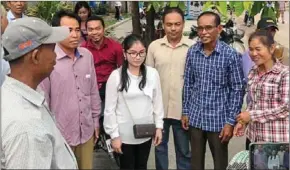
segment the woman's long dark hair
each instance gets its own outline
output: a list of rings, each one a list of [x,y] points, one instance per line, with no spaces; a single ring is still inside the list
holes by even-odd
[[[75,6],[74,11],[74,13],[78,15],[79,10],[84,7],[85,8],[87,9],[89,13],[88,14],[88,18],[92,15],[92,11],[88,3],[89,2],[83,1],[78,1]]]
[[[129,65],[128,60],[125,60],[121,68],[121,75],[120,86],[119,90],[121,93],[124,89],[127,93],[130,84],[130,80],[129,76],[127,72],[128,66]],[[124,40],[122,44],[123,46],[124,52],[126,53],[128,49],[129,49],[132,47],[134,43],[139,42],[145,47],[145,44],[141,36],[133,34],[129,35],[124,39]],[[145,59],[144,61],[140,67],[140,74],[142,77],[142,78],[139,84],[139,89],[141,90],[145,87],[146,83],[146,72]]]

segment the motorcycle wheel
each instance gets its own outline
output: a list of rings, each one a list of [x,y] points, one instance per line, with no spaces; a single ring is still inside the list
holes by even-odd
[[[231,44],[229,45],[238,51],[236,52],[238,52],[243,55],[245,52],[246,51],[244,46],[243,43],[236,41],[235,41]]]

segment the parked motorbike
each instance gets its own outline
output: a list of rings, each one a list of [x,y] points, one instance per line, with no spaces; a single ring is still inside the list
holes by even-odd
[[[243,41],[241,40],[244,36],[245,32],[244,30],[238,29],[235,28],[233,20],[230,19],[224,26],[223,24],[223,29],[220,35],[220,40],[223,41],[235,49],[240,53],[243,54],[245,51],[245,49]],[[189,39],[198,39],[198,35],[197,26],[193,25],[192,24],[191,31],[191,32],[189,36]]]
[[[254,19],[254,17],[250,16],[248,11],[245,12],[244,21],[245,25],[249,27],[255,24],[253,23],[255,22]]]

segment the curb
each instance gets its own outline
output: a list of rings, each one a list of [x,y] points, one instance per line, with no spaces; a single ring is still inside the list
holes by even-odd
[[[105,31],[110,30],[108,29],[112,29],[124,23],[129,21],[130,19],[131,21],[131,17],[130,17],[128,18],[127,18],[121,21],[109,26],[106,28],[105,27]]]

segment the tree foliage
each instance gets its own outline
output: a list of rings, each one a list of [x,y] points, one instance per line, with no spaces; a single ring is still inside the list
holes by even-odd
[[[61,1],[40,1],[33,5],[28,7],[27,13],[26,15],[40,18],[44,20],[48,23],[51,23],[51,20],[54,14],[58,11],[62,9],[67,10],[71,10],[73,9],[73,5],[71,2]]]
[[[277,1],[273,2],[271,2],[275,4],[272,6],[267,3],[267,1],[231,1],[230,0],[229,5],[231,9],[234,9],[234,13],[237,17],[243,14],[245,10],[246,11],[249,11],[250,16],[254,16],[260,13],[261,13],[261,18],[268,17],[270,17],[274,19],[279,17],[279,5]],[[227,18],[228,15],[227,10],[227,6],[226,1],[208,1],[204,4],[203,9],[204,11],[211,10],[212,10],[213,7],[216,8],[217,12],[221,14],[223,17]]]

